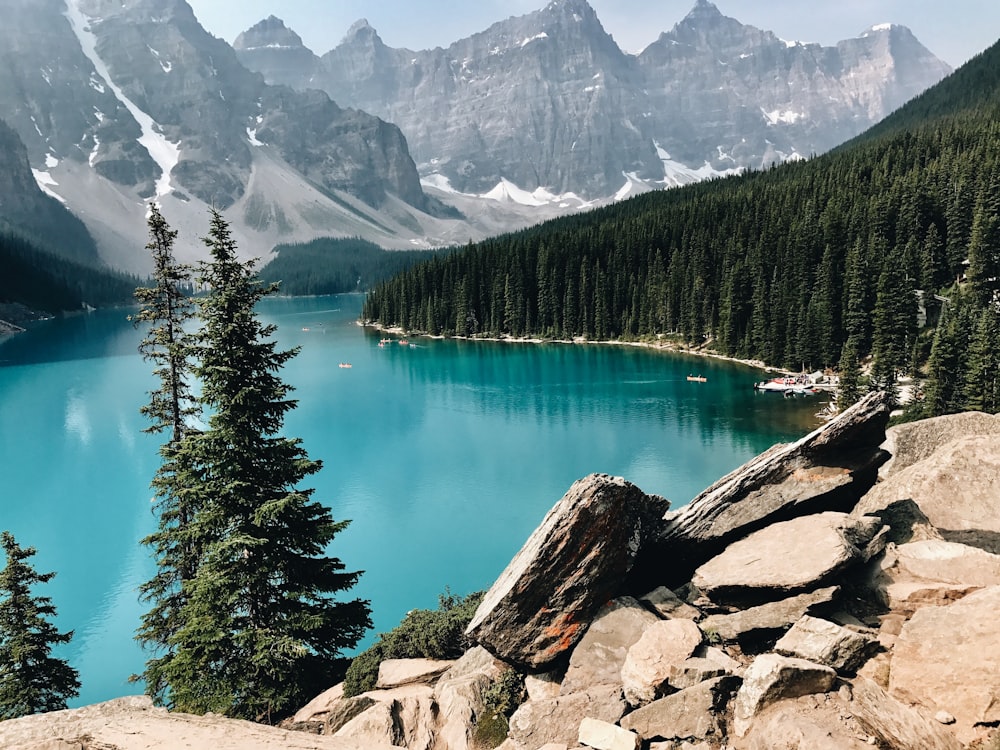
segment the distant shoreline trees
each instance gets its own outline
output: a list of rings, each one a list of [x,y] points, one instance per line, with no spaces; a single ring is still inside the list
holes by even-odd
[[[341,560],[326,555],[326,547],[349,522],[332,520],[329,509],[312,499],[313,490],[300,488],[301,481],[321,468],[320,462],[309,459],[299,440],[280,436],[284,415],[296,405],[278,372],[298,350],[278,350],[272,337],[276,328],[261,323],[254,311],[257,303],[278,288],[256,281],[254,261],[240,262],[226,221],[214,210],[206,243],[211,259],[200,265],[197,281],[206,293],[197,300],[198,333],[183,344],[178,366],[202,387],[194,403],[208,415],[204,429],[178,428],[179,440],[168,443],[154,485],[163,503],[158,531],[146,540],[158,557],[159,573],[142,591],[153,606],[136,638],[154,650],[144,674],[148,694],[174,709],[198,713],[210,711],[264,722],[281,718],[342,677],[341,651],[353,647],[371,625],[368,601],[335,601],[332,597],[353,587],[361,573],[347,572]],[[172,393],[167,368],[158,368],[162,388],[154,392],[146,412],[155,420],[163,413],[163,393]],[[150,217],[151,248],[169,245],[173,236],[155,211]],[[162,327],[169,310],[148,306],[157,296],[147,290],[146,321]],[[160,343],[162,357],[170,348]],[[164,267],[177,269],[172,259]]]

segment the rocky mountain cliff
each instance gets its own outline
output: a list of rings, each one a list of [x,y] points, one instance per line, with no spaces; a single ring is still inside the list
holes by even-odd
[[[246,251],[264,254],[277,240],[366,231],[386,237],[434,234],[419,222],[447,212],[425,194],[399,128],[363,112],[341,108],[320,92],[297,93],[285,87],[269,85],[241,65],[231,47],[203,30],[185,0],[10,0],[0,36],[7,63],[0,70],[0,103],[27,149],[33,168],[48,172],[48,189],[76,210],[96,236],[107,259],[128,269],[144,267],[144,200],[158,197],[169,220],[181,229],[181,241],[191,251],[199,247],[208,204],[224,210]]]
[[[1000,508],[994,487],[1000,478],[1000,416],[969,412],[886,429],[888,409],[884,394],[873,394],[795,444],[776,446],[715,483],[684,508],[666,514],[667,500],[646,494],[624,479],[594,474],[575,483],[549,513],[487,593],[466,632],[474,644],[458,661],[392,660],[381,662],[375,690],[345,698],[343,684],[331,687],[283,724],[293,732],[210,716],[191,717],[151,708],[148,699],[126,698],[81,709],[0,722],[0,744],[22,750],[191,747],[200,750],[235,748],[470,750],[497,746],[478,732],[481,725],[496,725],[497,694],[512,699],[503,750],[695,750],[952,750],[993,748],[1000,739],[1000,623]]]
[[[25,237],[52,254],[86,263],[97,264],[99,260],[96,246],[83,224],[55,198],[42,191],[51,178],[45,168],[32,172],[26,148],[14,130],[0,119],[0,230],[9,231]]]
[[[365,20],[354,25],[337,47],[318,58],[274,16],[242,35],[235,46],[240,60],[269,79],[299,88],[319,87],[344,106],[356,106],[400,125],[426,185],[449,191],[538,203],[603,199],[637,190],[673,185],[823,152],[857,134],[950,72],[950,68],[922,46],[904,26],[877,26],[832,48],[789,42],[725,16],[709,0],[700,0],[685,18],[638,55],[625,54],[608,34],[586,0],[554,0],[538,12],[505,20],[444,49],[417,51],[388,48]]]

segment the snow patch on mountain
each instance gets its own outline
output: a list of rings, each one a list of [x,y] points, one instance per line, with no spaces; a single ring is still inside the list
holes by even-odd
[[[805,114],[789,110],[775,110],[768,112],[762,106],[761,111],[770,126],[778,125],[778,123],[793,124],[808,117]]]
[[[84,14],[79,6],[79,0],[67,0],[65,13],[86,57],[90,60],[101,79],[140,125],[142,135],[137,139],[161,170],[161,175],[156,184],[156,194],[159,198],[173,191],[170,178],[171,172],[180,160],[180,145],[167,139],[151,116],[139,108],[113,81],[108,68],[97,51],[97,40],[90,27],[91,23],[100,19],[91,19]]]
[[[58,187],[58,183],[52,178],[50,172],[39,170],[32,168],[31,171],[39,188],[47,195],[60,201],[61,203],[66,204],[66,200],[51,188]]]
[[[723,170],[716,169],[707,160],[701,168],[695,169],[671,158],[670,154],[658,143],[654,140],[653,144],[664,169],[664,178],[659,182],[668,187],[678,187],[713,178],[741,174],[743,168],[734,168]],[[731,156],[725,153],[723,148],[719,145],[718,150],[720,157],[732,160]],[[619,193],[628,188],[628,184],[618,191]],[[640,181],[638,177],[634,177],[635,181]]]

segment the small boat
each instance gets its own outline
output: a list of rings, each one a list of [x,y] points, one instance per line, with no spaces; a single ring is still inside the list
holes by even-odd
[[[402,346],[407,346],[409,342],[408,341],[407,339],[400,339],[398,343]]]
[[[698,382],[702,383],[707,382],[707,377],[699,375],[697,376],[692,375],[688,375],[686,379],[689,382]]]
[[[338,367],[342,369],[348,369],[352,368],[352,364],[347,362],[343,362],[339,363]]]
[[[380,346],[383,346],[387,344],[391,344],[393,339],[389,338],[382,338],[379,343]]]

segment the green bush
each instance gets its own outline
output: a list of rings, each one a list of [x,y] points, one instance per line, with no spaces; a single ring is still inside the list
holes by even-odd
[[[439,598],[439,605],[437,610],[411,610],[397,627],[388,633],[381,634],[375,644],[354,658],[345,675],[344,690],[345,698],[374,689],[377,679],[379,665],[382,661],[390,659],[424,658],[433,659],[455,659],[462,655],[471,644],[463,633],[471,620],[485,592],[472,593],[465,597],[455,596],[447,590]]]
[[[522,675],[513,669],[508,668],[501,673],[497,680],[491,683],[483,692],[484,711],[477,721],[474,739],[474,746],[483,750],[493,750],[507,739],[509,726],[508,719],[522,702],[524,698],[525,689]]]

